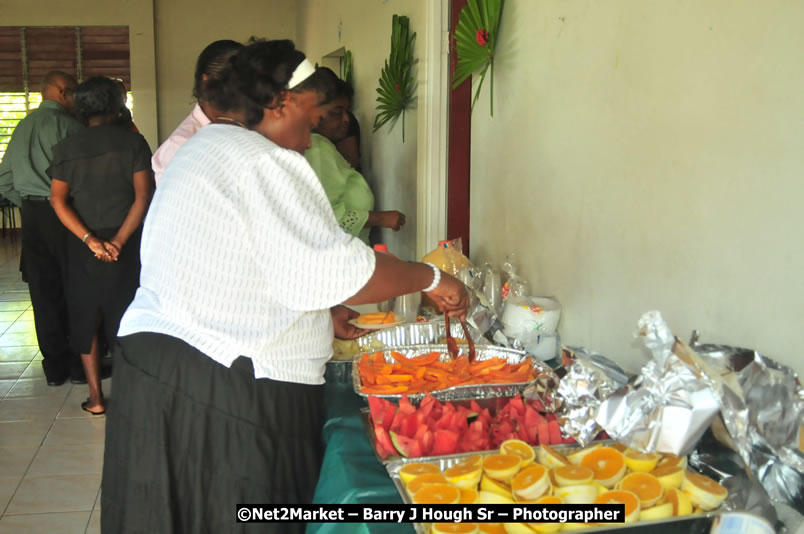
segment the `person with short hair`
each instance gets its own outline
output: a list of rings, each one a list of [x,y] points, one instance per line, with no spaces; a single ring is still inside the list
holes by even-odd
[[[105,413],[105,404],[101,385],[98,343],[98,332],[101,321],[105,329],[105,338],[111,343],[115,341],[121,317],[133,298],[139,283],[140,262],[139,251],[141,228],[153,191],[153,181],[150,166],[151,152],[144,137],[117,123],[121,109],[120,93],[116,81],[99,76],[85,80],[75,91],[75,111],[89,126],[72,134],[55,146],[53,159],[47,173],[52,177],[51,203],[59,219],[71,234],[67,241],[68,306],[70,313],[71,341],[74,348],[81,356],[89,388],[89,398],[81,404],[81,408],[95,416]]]
[[[77,355],[70,348],[66,297],[65,248],[66,231],[49,203],[51,179],[47,171],[52,159],[54,146],[72,133],[84,127],[71,116],[76,79],[71,75],[60,71],[51,71],[44,79],[42,85],[42,104],[16,125],[0,168],[0,193],[21,208],[24,277],[29,286],[38,343],[43,357],[42,365],[48,385],[59,386],[69,378],[75,383],[85,383],[84,373]]]
[[[155,152],[152,158],[152,165],[156,185],[159,186],[166,168],[180,147],[202,127],[215,120],[220,113],[210,102],[206,95],[206,86],[212,80],[216,79],[226,65],[229,58],[244,45],[233,40],[218,40],[207,46],[198,57],[196,64],[194,78],[193,96],[197,102],[191,112]]]
[[[365,179],[344,157],[335,145],[346,138],[350,127],[350,117],[349,112],[353,90],[348,83],[338,78],[334,72],[326,68],[321,68],[336,86],[334,100],[326,106],[319,123],[312,134],[312,145],[305,153],[305,157],[319,178],[326,193],[339,224],[347,232],[359,238],[368,245],[371,227],[385,227],[397,232],[406,222],[404,214],[398,211],[375,211],[375,199],[370,187]]]
[[[115,359],[114,397],[106,427],[101,520],[103,532],[125,533],[239,532],[233,512],[237,503],[294,505],[312,502],[322,458],[324,367],[332,354],[332,336],[353,338],[365,333],[347,322],[358,315],[339,305],[379,302],[395,296],[423,290],[450,316],[465,316],[469,301],[463,283],[433,267],[378,254],[339,227],[322,186],[303,156],[321,114],[321,104],[330,98],[331,85],[290,41],[256,41],[238,51],[220,80],[209,86],[211,101],[222,113],[178,150],[155,194],[143,231],[141,284],[122,320]],[[303,533],[305,524],[261,524],[248,527],[260,532]]]

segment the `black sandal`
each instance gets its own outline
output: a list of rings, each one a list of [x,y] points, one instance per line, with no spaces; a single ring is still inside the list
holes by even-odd
[[[103,411],[97,412],[96,412],[89,410],[87,406],[88,406],[89,400],[82,402],[81,405],[82,410],[83,410],[95,416],[105,415],[105,408]]]

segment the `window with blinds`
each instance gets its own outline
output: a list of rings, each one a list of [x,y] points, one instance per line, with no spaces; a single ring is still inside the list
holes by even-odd
[[[41,82],[50,70],[60,70],[73,74],[79,82],[93,76],[105,76],[122,80],[129,92],[128,107],[133,109],[130,74],[129,31],[127,26],[45,27],[18,27],[0,26],[0,160],[2,160],[9,140],[17,123],[41,103]]]

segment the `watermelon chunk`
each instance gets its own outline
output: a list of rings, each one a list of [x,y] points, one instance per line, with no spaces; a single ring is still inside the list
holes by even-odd
[[[524,416],[525,412],[525,407],[522,399],[519,395],[515,397],[511,398],[508,404],[514,410],[517,415]]]
[[[418,428],[421,426],[415,413],[405,416],[401,425],[400,432],[403,435],[409,438],[413,438],[416,433]]]
[[[389,430],[397,431],[398,432],[401,427],[402,423],[406,416],[401,410],[397,410],[391,423]]]
[[[421,448],[423,455],[431,455],[434,443],[434,437],[433,433],[429,430],[427,430],[420,439]]]
[[[384,399],[374,396],[369,396],[368,401],[370,412],[372,422],[376,424],[381,424],[383,420],[383,413],[385,410],[385,405],[383,401]]]
[[[548,423],[548,429],[550,440],[549,444],[559,444],[562,442],[562,438],[560,429],[559,424],[557,420],[553,420]]]
[[[547,411],[545,408],[544,404],[539,400],[528,400],[528,405],[535,410],[543,413]]]
[[[399,402],[399,411],[406,415],[410,415],[415,413],[416,409],[410,402],[407,395],[403,394]]]
[[[396,415],[396,408],[392,403],[387,403],[383,415],[381,427],[386,431],[390,430]]]
[[[417,440],[421,440],[424,435],[429,429],[425,424],[418,426],[414,435],[413,438]]]
[[[392,443],[397,451],[403,456],[407,458],[416,458],[422,456],[421,446],[419,442],[413,439],[403,436],[391,431],[390,436]]]
[[[396,449],[394,447],[389,435],[383,427],[375,426],[374,431],[375,429],[376,444],[378,453],[383,460],[388,456],[396,453]]]
[[[547,413],[546,412],[545,417],[547,421],[553,421],[557,420],[557,418],[555,414],[553,413]]]
[[[538,425],[538,443],[548,445],[550,444],[550,436],[549,423],[545,422]]]
[[[435,434],[434,442],[431,454],[434,455],[443,455],[454,454],[457,449],[459,434],[450,430],[437,430]]]
[[[481,414],[482,410],[480,406],[475,400],[471,400],[470,405],[470,411],[476,414]]]

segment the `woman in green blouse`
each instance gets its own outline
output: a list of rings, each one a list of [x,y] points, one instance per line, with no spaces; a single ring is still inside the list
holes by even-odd
[[[349,84],[339,79],[330,71],[336,85],[335,99],[327,106],[327,111],[323,113],[318,127],[312,135],[312,147],[305,152],[305,157],[321,181],[339,224],[347,232],[358,237],[368,245],[370,227],[375,226],[383,227],[398,231],[405,223],[405,215],[398,211],[374,211],[374,196],[364,177],[350,165],[334,145],[347,136],[349,125],[349,111],[353,90]]]

